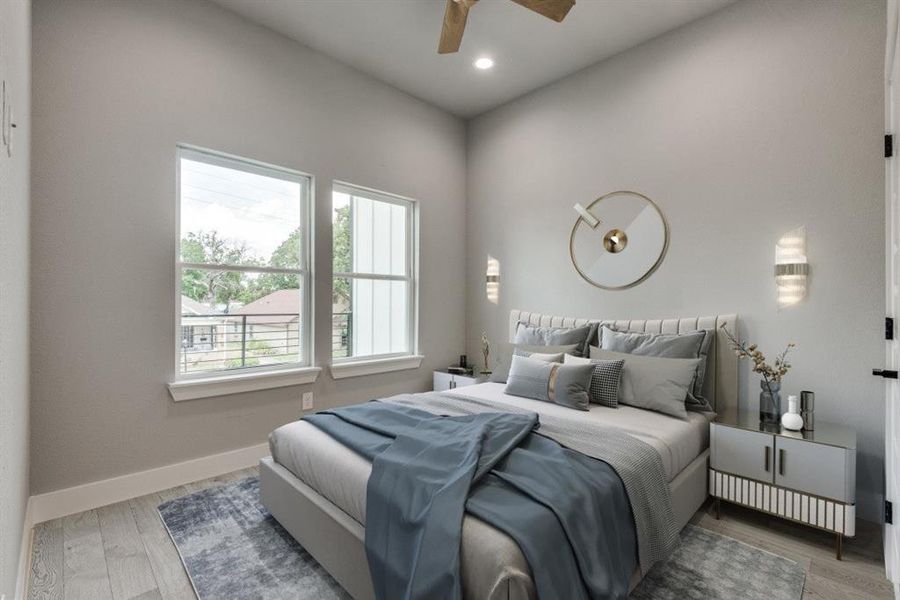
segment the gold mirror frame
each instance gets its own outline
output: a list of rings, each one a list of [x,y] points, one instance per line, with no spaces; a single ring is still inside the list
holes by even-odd
[[[612,196],[624,194],[630,194],[641,198],[654,208],[659,215],[663,224],[664,234],[664,242],[658,258],[650,268],[640,277],[627,285],[619,286],[605,286],[594,281],[583,272],[580,268],[574,254],[574,242],[576,230],[583,220],[588,227],[590,227],[582,216],[578,216],[570,234],[569,247],[570,259],[576,271],[588,283],[600,289],[609,290],[622,290],[631,288],[641,283],[653,274],[662,262],[667,252],[669,241],[669,226],[665,216],[656,203],[646,196],[637,192],[625,190],[619,190],[602,195],[587,206],[585,210],[590,211],[595,205]]]

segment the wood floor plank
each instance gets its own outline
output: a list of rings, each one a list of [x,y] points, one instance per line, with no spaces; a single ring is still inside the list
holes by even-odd
[[[64,544],[64,566],[65,596],[66,600],[110,600],[112,596],[97,513],[92,510],[67,517],[63,520]]]
[[[153,572],[128,501],[97,509],[113,600],[131,600],[141,597],[158,597],[159,593]]]
[[[843,585],[867,594],[873,598],[892,598],[893,594],[892,586],[884,576],[884,565],[875,565],[869,562],[841,560],[843,561],[817,559],[812,562],[810,573],[832,580]]]
[[[177,486],[172,488],[169,488],[158,493],[161,501],[165,502],[193,493],[185,486]]]
[[[825,600],[880,600],[881,598],[892,599],[893,595],[885,596],[874,596],[865,591],[858,590],[835,581],[826,577],[820,576],[814,573],[808,573],[806,580],[806,587],[817,595]]]
[[[35,527],[32,545],[32,561],[30,577],[29,594],[29,600],[60,600],[64,599],[63,560],[63,532],[62,528],[53,524],[40,524]]]
[[[163,600],[178,600],[194,598],[194,592],[176,549],[157,511],[157,506],[162,502],[157,493],[130,500],[129,503],[159,590],[159,594]]]

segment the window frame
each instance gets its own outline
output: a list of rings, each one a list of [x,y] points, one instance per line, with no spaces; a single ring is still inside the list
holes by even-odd
[[[174,398],[179,383],[194,383],[238,380],[245,382],[256,375],[264,377],[271,374],[297,375],[289,379],[314,381],[320,369],[314,367],[314,286],[313,268],[314,232],[312,226],[314,221],[315,177],[308,173],[210,149],[186,144],[177,144],[175,166],[175,267],[176,291],[174,381],[168,385]],[[277,364],[185,373],[181,372],[182,315],[181,311],[182,271],[187,268],[297,275],[300,283],[299,331],[301,360]],[[181,225],[182,195],[181,176],[182,158],[217,166],[298,183],[301,187],[299,212],[301,237],[299,262],[296,268],[185,262],[181,260]],[[205,397],[202,392],[182,398]],[[261,384],[258,389],[280,386]],[[216,386],[217,395],[223,393],[221,386]]]
[[[341,357],[336,358],[331,356],[332,365],[337,366],[359,363],[390,363],[405,364],[411,358],[415,358],[415,368],[421,363],[418,340],[419,306],[419,200],[343,181],[333,180],[331,189],[332,215],[335,192],[363,197],[376,201],[407,207],[406,222],[406,275],[397,275],[351,272],[332,272],[332,291],[335,279],[358,279],[374,281],[407,281],[407,352],[389,353]],[[334,244],[332,239],[332,270],[334,265],[333,252]],[[340,378],[333,369],[332,375]],[[332,323],[334,313],[332,307],[331,312]],[[380,369],[373,372],[384,372]],[[334,352],[330,349],[329,356]]]

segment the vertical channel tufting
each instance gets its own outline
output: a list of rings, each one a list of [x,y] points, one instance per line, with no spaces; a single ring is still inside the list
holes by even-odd
[[[697,327],[698,318],[683,318],[679,320],[678,329],[680,333],[684,333],[698,330]]]
[[[660,320],[650,320],[646,322],[645,328],[645,332],[652,333],[660,333],[661,329],[662,321]]]
[[[661,333],[673,334],[678,333],[678,319],[664,319],[662,323]]]
[[[699,330],[714,330],[716,326],[716,317],[702,317],[697,320],[696,328]]]

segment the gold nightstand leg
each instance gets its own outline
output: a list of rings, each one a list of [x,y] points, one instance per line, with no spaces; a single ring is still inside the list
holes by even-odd
[[[842,546],[843,534],[837,532],[836,537],[836,560],[842,560]]]

